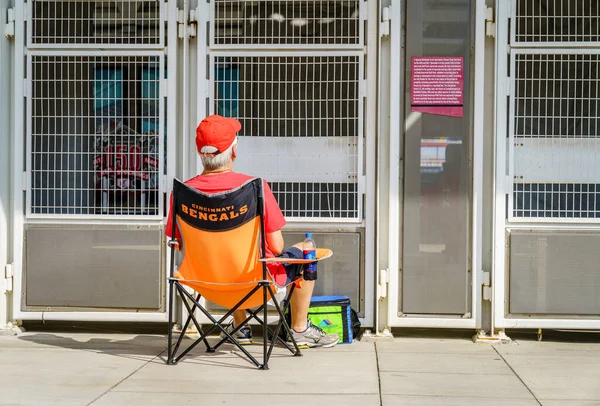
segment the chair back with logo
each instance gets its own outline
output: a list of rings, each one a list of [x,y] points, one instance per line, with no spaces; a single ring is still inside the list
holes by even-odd
[[[173,276],[183,284],[191,287],[207,299],[221,306],[232,308],[257,286],[258,282],[269,278],[265,263],[259,262],[261,252],[265,252],[264,211],[262,179],[255,178],[230,191],[214,194],[205,194],[175,179],[173,194],[173,228],[176,223],[181,233],[183,259],[177,271]],[[258,291],[245,301],[240,308],[245,309],[255,307],[263,303],[263,293]]]

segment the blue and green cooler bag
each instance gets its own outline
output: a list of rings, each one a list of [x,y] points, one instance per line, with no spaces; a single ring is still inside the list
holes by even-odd
[[[327,333],[334,333],[340,335],[340,343],[352,343],[360,332],[360,322],[357,314],[351,307],[351,302],[349,297],[345,296],[314,296],[311,300],[308,316],[312,324],[319,327]],[[289,313],[286,315],[289,323]]]

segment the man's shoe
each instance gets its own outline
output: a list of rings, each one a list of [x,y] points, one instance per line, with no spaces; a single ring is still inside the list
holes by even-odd
[[[248,345],[252,344],[252,331],[250,326],[246,325],[236,332],[233,336],[238,342],[241,345]],[[233,322],[232,322],[224,328],[231,335],[234,329]],[[220,338],[222,339],[227,338],[227,341],[230,341],[225,334],[221,331]]]
[[[335,346],[339,341],[339,335],[335,334],[327,334],[320,328],[312,324],[310,320],[308,320],[307,329],[303,332],[296,332],[295,330],[291,329],[293,337],[300,348],[329,348]],[[291,340],[287,343],[291,345]]]

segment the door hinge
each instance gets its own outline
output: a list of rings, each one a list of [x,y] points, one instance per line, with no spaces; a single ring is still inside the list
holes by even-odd
[[[485,25],[486,36],[491,38],[495,38],[496,36],[496,25],[494,15],[495,17],[495,12],[494,8],[486,7],[485,12],[485,17],[486,27]]]
[[[185,21],[184,10],[180,9],[177,9],[177,26],[178,38],[182,40],[185,36]]]
[[[13,269],[12,264],[6,264],[5,266],[4,275],[3,282],[4,280],[2,291],[4,293],[13,291]]]
[[[367,96],[368,87],[367,83],[368,83],[367,79],[364,79],[359,82],[359,97],[366,98]]]
[[[360,8],[359,12],[361,20],[363,20],[363,21],[368,19],[368,2],[366,1],[364,1],[360,3]]]
[[[391,16],[390,18],[391,12],[391,6],[389,7],[384,7],[382,10],[382,16],[380,26],[380,38],[387,38],[390,34],[390,26]]]
[[[14,8],[11,8],[7,9],[7,18],[4,32],[5,38],[9,39],[14,37],[15,33],[15,12]]]
[[[196,15],[196,11],[191,9],[186,17],[184,10],[178,9],[177,25],[178,29],[178,37],[179,39],[196,37],[197,32]]]
[[[379,271],[379,299],[385,299],[387,296],[387,289],[389,281],[389,269],[383,269]]]
[[[482,296],[483,300],[487,301],[491,301],[492,299],[491,277],[489,271],[484,271],[482,272],[483,280],[482,285],[483,289],[482,292]]]
[[[197,21],[198,23],[197,13],[196,9],[193,9],[189,11],[189,18],[188,33],[189,37],[195,38],[197,35]]]
[[[162,78],[160,81],[160,93],[161,97],[166,98],[168,95],[168,79],[166,78]]]

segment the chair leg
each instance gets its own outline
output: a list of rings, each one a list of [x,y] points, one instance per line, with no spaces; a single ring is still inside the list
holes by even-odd
[[[167,360],[166,364],[172,364],[173,352],[172,346],[173,324],[173,312],[174,304],[173,306],[174,298],[174,281],[170,280],[169,283],[169,293],[168,316],[168,337]]]
[[[256,367],[261,368],[262,366],[238,341],[220,325],[234,310],[238,308],[250,297],[257,291],[260,289],[260,285],[258,285],[249,293],[232,309],[218,321],[210,314],[210,312],[195,302],[193,297],[186,291],[182,288],[179,289],[180,294],[184,295],[194,302],[200,311],[211,321],[212,325],[191,345],[175,359],[176,363],[179,360],[195,347],[198,343],[205,339],[213,330],[218,329],[223,332],[226,336]],[[184,303],[189,311],[189,306],[186,301]],[[198,326],[196,319],[193,318],[194,323]]]
[[[294,338],[290,328],[285,318],[285,311],[288,309],[290,300],[294,291],[294,284],[292,286],[286,300],[286,305],[283,311],[279,304],[275,300],[274,303],[280,319],[278,324],[274,333],[274,338],[271,344],[269,351],[269,358],[274,346],[276,341],[281,341],[286,348],[296,356],[303,356]],[[279,337],[279,331],[283,325],[285,331],[287,335],[291,340],[294,346],[294,350],[292,350],[290,346]],[[273,297],[273,293],[269,285],[270,292]]]
[[[290,328],[285,318],[285,313],[289,307],[289,302],[294,291],[294,285],[292,285],[285,301],[286,302],[286,306],[282,308],[277,302],[274,303],[279,315],[279,321],[276,325],[275,332],[269,328],[267,332],[271,336],[267,339],[272,341],[268,354],[268,358],[270,358],[275,342],[279,342],[295,356],[302,356],[300,349],[294,339]],[[257,315],[262,311],[263,307],[262,305],[255,310],[247,310],[251,314],[247,318],[245,322],[253,318],[261,325],[263,325],[263,320]],[[288,336],[291,337],[291,341],[295,348],[290,347],[288,343],[279,336],[282,327]],[[269,290],[273,298],[274,296],[273,287],[269,286]]]
[[[268,299],[267,292],[270,288],[269,284],[265,284],[263,287],[263,366],[259,369],[267,370],[269,369],[268,364],[268,360],[271,352],[267,350],[268,341],[267,336],[268,338],[268,318],[267,320],[268,313],[268,309],[266,305]]]
[[[294,289],[293,284],[287,297],[286,306],[282,309],[278,302],[274,301],[280,320],[273,332],[268,325],[268,308],[266,304],[269,292],[272,297],[276,297],[269,283],[259,283],[252,291],[224,316],[218,321],[205,309],[199,304],[200,294],[196,299],[189,293],[176,281],[170,281],[169,310],[169,322],[168,349],[167,364],[176,364],[186,355],[201,342],[205,344],[208,352],[213,351],[228,338],[258,369],[269,370],[268,363],[276,341],[278,340],[297,357],[302,355],[294,339],[289,326],[285,319],[285,311],[289,305]],[[263,364],[259,363],[232,335],[235,331],[230,335],[221,324],[228,317],[259,289],[263,288],[263,305],[254,311],[249,310],[250,316],[247,317],[246,322],[253,318],[257,320],[263,327]],[[173,321],[173,310],[176,293],[180,295],[189,315],[183,328],[185,332],[191,321],[195,324],[201,336],[177,356],[178,349],[185,334],[181,334],[174,348],[172,331]],[[205,331],[202,330],[194,315],[196,309],[200,309],[213,324]],[[226,338],[213,347],[208,344],[207,337],[215,329],[223,332]],[[295,351],[284,341],[278,336],[282,327],[291,338],[294,345]],[[262,321],[257,314],[263,312]],[[269,334],[273,335],[269,346]],[[192,302],[192,307],[186,299]],[[244,324],[237,327],[241,328]]]
[[[209,333],[210,332],[204,333],[200,325],[197,321],[194,315],[194,311],[198,308],[203,310],[199,303],[201,296],[202,295],[198,294],[195,300],[191,295],[188,294],[182,286],[178,285],[178,290],[180,295],[182,295],[182,300],[188,312],[188,317],[182,329],[182,336],[179,338],[183,337],[183,334],[187,329],[189,325],[190,321],[192,321],[196,327],[200,335],[200,338],[186,349],[178,358],[177,360],[181,359],[185,355],[190,351],[200,342],[204,342],[207,352],[214,352],[214,348],[210,346],[206,338]],[[184,294],[192,301],[193,305],[191,308],[183,296]],[[180,339],[177,346],[178,347],[182,340]]]
[[[201,327],[195,318],[193,314],[195,310],[199,305],[198,303],[201,297],[200,293],[195,300],[191,296],[190,299],[194,304],[191,308],[181,293],[184,288],[176,281],[171,281],[171,294],[169,304],[169,324],[168,347],[169,349],[167,362],[170,364],[175,364],[186,354],[201,341],[203,341],[208,351],[211,347],[205,337],[200,339],[187,349],[183,353],[176,357],[177,352],[185,336],[185,332],[192,320],[202,337],[203,333]],[[189,315],[182,328],[181,334],[173,347],[172,341],[173,303],[174,305],[175,295],[172,288],[176,288],[177,292],[182,299],[182,302],[187,308]]]

